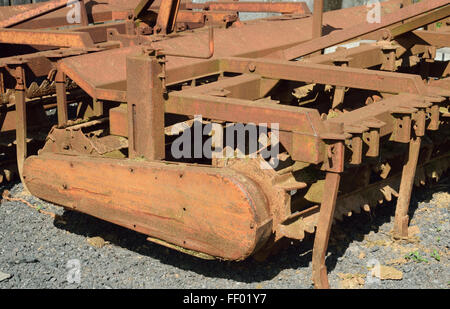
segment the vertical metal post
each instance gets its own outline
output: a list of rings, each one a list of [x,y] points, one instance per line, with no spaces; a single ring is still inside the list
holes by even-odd
[[[165,157],[164,115],[164,109],[163,86],[160,77],[162,70],[161,66],[155,55],[141,54],[127,57],[127,85],[128,119],[129,153],[130,158],[133,158],[142,156],[150,160],[159,160]]]
[[[394,223],[394,237],[401,238],[408,237],[408,228],[409,218],[408,213],[411,195],[414,182],[415,174],[419,156],[421,143],[421,137],[412,137],[409,146],[409,151],[408,158],[405,163],[403,167],[402,175],[399,193],[399,197],[397,201]]]
[[[313,14],[312,21],[312,39],[318,38],[322,36],[323,13],[323,1],[325,0],[314,0]],[[319,51],[312,54],[313,55],[320,55],[322,51]]]
[[[57,99],[57,105],[58,125],[60,126],[64,125],[68,120],[68,109],[66,89],[66,76],[63,71],[62,71],[58,69],[58,70],[55,77],[56,91]]]
[[[322,202],[320,207],[319,218],[314,242],[312,262],[312,275],[315,288],[321,289],[325,289],[329,288],[329,285],[327,273],[327,269],[325,265],[325,260],[331,228],[334,216],[335,209],[340,180],[340,173],[327,172],[324,186],[325,188]]]
[[[14,96],[12,98],[15,106],[16,112],[16,141],[17,161],[19,174],[22,181],[24,183],[24,180],[22,179],[24,162],[27,156],[27,120],[26,99],[25,88],[26,90],[25,72],[23,66],[20,65],[15,68],[15,77],[16,81],[15,92]]]
[[[80,3],[81,23],[84,26],[88,26],[89,24],[89,22],[86,8],[84,0],[79,0]]]

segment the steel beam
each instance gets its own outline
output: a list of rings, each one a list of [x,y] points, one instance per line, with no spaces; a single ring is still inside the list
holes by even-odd
[[[50,30],[43,31],[37,30],[9,29],[0,29],[0,43],[18,44],[27,45],[37,45],[61,47],[93,47],[94,44],[89,34],[80,32],[65,32]]]
[[[254,73],[269,78],[296,81],[308,83],[314,83],[361,89],[372,90],[390,93],[403,93],[426,94],[427,90],[425,85],[419,76],[411,74],[377,71],[354,68],[332,66],[302,62],[295,62],[279,60],[263,59],[229,58],[225,58],[221,60],[221,70],[226,72],[243,73]]]
[[[418,30],[411,32],[415,35],[428,44],[437,48],[445,47],[449,47],[450,45],[450,33],[441,32],[435,31]]]
[[[51,12],[55,10],[66,6],[69,0],[56,0],[54,1],[50,1],[37,7],[18,14],[0,22],[0,28],[5,28],[10,27],[28,20],[41,15]]]
[[[238,99],[191,93],[180,91],[169,93],[169,97],[165,105],[165,112],[169,113],[187,115],[201,115],[205,118],[242,123],[247,123],[260,124],[265,123],[269,125],[272,123],[279,123],[279,130],[294,131],[315,136],[319,135],[321,128],[321,123],[320,116],[317,110],[313,109],[290,106],[280,105],[262,102]]]
[[[200,9],[212,11],[227,11],[250,12],[266,12],[298,14],[307,14],[311,13],[308,7],[305,2],[286,2],[282,3],[278,2],[265,2],[257,1],[249,2],[227,1],[219,1],[215,2],[195,3],[187,3],[186,6],[187,9]]]

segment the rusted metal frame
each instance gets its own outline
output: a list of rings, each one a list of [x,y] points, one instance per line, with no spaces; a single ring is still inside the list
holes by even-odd
[[[404,20],[415,17],[419,15],[427,13],[433,10],[441,8],[438,12],[425,19],[421,18],[404,25],[400,28],[396,27],[392,34],[393,37],[415,29],[433,21],[441,19],[449,14],[448,10],[450,7],[447,0],[437,0],[435,1],[424,1],[407,7],[392,13],[384,16],[381,23],[362,23],[347,29],[335,32],[294,46],[283,51],[284,58],[288,60],[292,60],[318,51],[362,36],[367,34],[396,24]]]
[[[425,105],[432,105],[430,104],[425,104],[424,101],[428,97],[423,97],[411,94],[401,94],[399,95],[393,96],[380,101],[343,114],[325,121],[324,123],[344,123],[344,129],[349,128],[351,129],[346,132],[353,133],[356,131],[351,131],[354,127],[363,126],[370,128],[377,128],[379,131],[380,137],[390,134],[394,131],[394,125],[395,119],[392,114],[398,114],[402,112],[407,113],[410,111],[416,111],[416,108]],[[374,121],[375,118],[379,121]],[[407,140],[408,143],[409,138]]]
[[[58,70],[56,74],[55,81],[56,85],[57,105],[58,126],[63,126],[68,120],[68,110],[66,84],[66,76],[62,70]]]
[[[276,2],[255,2],[221,1],[216,2],[194,3],[190,2],[186,4],[186,9],[200,9],[212,11],[227,11],[250,12],[268,12],[290,14],[296,13],[297,14],[306,14],[311,13],[308,7],[305,2],[282,2],[284,3]]]
[[[169,99],[166,103],[166,112],[170,113],[190,115],[201,115],[206,118],[227,121],[245,123],[279,123],[280,133],[280,140],[283,139],[283,145],[287,146],[294,159],[315,163],[323,162],[321,155],[323,145],[318,135],[322,130],[322,124],[318,113],[314,110],[278,105],[257,101],[242,100],[204,95],[193,94],[183,91],[178,93],[174,92],[169,94]],[[300,146],[303,141],[307,141],[310,146],[308,149],[304,149]]]
[[[52,30],[35,30],[13,29],[0,29],[0,43],[35,45],[40,45],[62,47],[94,47],[94,43],[88,33],[72,32],[64,32]]]
[[[62,72],[66,75],[73,81],[81,88],[90,96],[94,99],[98,98],[97,93],[97,89],[93,86],[84,80],[84,79],[80,78],[76,71],[71,68],[71,67],[67,66],[64,62],[60,62],[59,64],[58,62],[58,71]]]
[[[413,34],[428,44],[436,47],[437,48],[446,47],[450,46],[450,33],[440,32],[436,31],[422,30],[415,30],[417,31],[412,31]]]
[[[53,11],[66,6],[67,4],[67,0],[56,0],[40,5],[40,6],[18,14],[0,22],[0,28],[5,28],[13,26],[28,20],[42,15]]]
[[[155,54],[149,56],[145,54],[127,56],[127,91],[129,156],[130,158],[143,157],[149,160],[162,160],[165,156],[164,114],[163,85],[160,74],[164,72],[161,63]]]
[[[156,23],[155,28],[156,33],[167,34],[173,31],[174,29],[177,18],[180,2],[180,0],[166,0],[161,2]]]
[[[16,56],[0,58],[0,67],[5,66],[11,63],[15,63],[19,61],[24,63],[32,70],[35,75],[39,76],[46,75],[52,69],[52,65],[42,65],[42,58],[50,58],[58,56],[60,58],[77,55],[80,55],[88,51],[78,48],[63,48],[61,49],[51,50]]]
[[[188,90],[170,92],[168,99],[165,104],[165,112],[169,113],[193,116],[200,115],[204,118],[225,121],[247,124],[266,124],[270,127],[272,123],[277,123],[280,134],[280,140],[287,148],[291,152],[292,159],[317,164],[323,161],[323,143],[321,139],[321,134],[324,130],[320,116],[317,110],[276,104],[259,101],[246,100],[193,93]],[[309,146],[306,150],[302,146],[305,141]]]
[[[309,83],[315,83],[360,89],[373,90],[390,93],[404,93],[427,94],[427,89],[421,78],[415,75],[400,73],[375,71],[355,68],[339,67],[301,62],[295,62],[279,60],[265,59],[223,58],[221,61],[221,71],[240,73],[255,73],[267,78],[287,80]]]

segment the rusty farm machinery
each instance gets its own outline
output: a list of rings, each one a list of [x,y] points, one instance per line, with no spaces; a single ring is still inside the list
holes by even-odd
[[[214,1],[202,3],[174,0],[152,1],[77,1],[55,0],[36,4],[1,7],[0,16],[1,181],[9,181],[15,172],[33,195],[72,210],[76,210],[148,235],[150,240],[200,257],[239,261],[253,255],[264,256],[282,239],[303,240],[306,234],[314,234],[313,261],[313,280],[317,288],[328,288],[325,259],[332,222],[356,212],[367,211],[386,200],[396,199],[394,238],[408,237],[408,209],[413,186],[438,179],[450,165],[448,111],[450,92],[450,62],[435,55],[450,45],[450,6],[448,0],[423,0],[419,2],[392,0],[378,4],[379,21],[369,21],[367,6],[323,12],[323,0],[315,0],[313,13],[304,2],[260,2]],[[273,12],[273,16],[247,21],[239,20],[240,12]]]

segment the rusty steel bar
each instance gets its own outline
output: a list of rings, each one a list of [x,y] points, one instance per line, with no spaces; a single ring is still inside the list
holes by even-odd
[[[445,7],[439,8],[427,14],[425,14],[411,20],[407,20],[402,24],[398,26],[392,27],[394,28],[389,30],[392,37],[395,37],[413,30],[427,25],[440,20],[450,15],[450,5],[447,1],[447,6]]]
[[[41,30],[8,29],[7,29],[0,29],[0,43],[35,45],[62,47],[93,47],[94,44],[89,34],[82,32],[64,32],[52,30],[41,31]]]
[[[53,11],[66,6],[69,0],[53,0],[55,1],[50,1],[41,5],[41,6],[34,8],[22,13],[18,14],[0,22],[0,28],[5,28],[13,26],[33,18]]]
[[[261,102],[231,98],[220,97],[180,91],[169,93],[169,97],[165,105],[165,112],[169,113],[187,115],[201,115],[206,118],[245,123],[279,123],[279,130],[294,131],[317,136],[320,131],[320,117],[318,111],[314,109],[294,107],[294,106],[279,105]]]
[[[27,157],[27,117],[26,96],[25,92],[26,88],[25,71],[23,65],[17,65],[14,69],[14,76],[16,80],[15,93],[12,97],[13,103],[15,105],[16,113],[16,150],[17,164],[20,177],[22,182],[24,181],[23,176],[23,169],[25,160]],[[24,184],[24,186],[27,191],[27,187]]]
[[[326,175],[324,188],[326,188],[320,208],[318,223],[316,230],[316,233],[314,241],[312,263],[312,277],[316,288],[323,289],[329,288],[329,284],[325,262],[326,253],[334,215],[341,174],[328,172]]]
[[[300,14],[307,14],[311,12],[305,2],[260,2],[256,1],[250,2],[228,1],[218,1],[216,2],[195,3],[189,2],[185,5],[187,9],[200,9],[214,11],[227,11],[250,12],[264,12]]]
[[[396,206],[395,214],[393,235],[397,238],[403,238],[408,237],[408,228],[409,218],[408,213],[412,190],[420,151],[421,143],[421,137],[417,136],[412,138],[409,144],[409,153],[406,162],[403,167],[399,195]]]
[[[67,102],[66,83],[66,76],[63,71],[59,70],[58,70],[55,77],[56,90],[57,100],[57,107],[58,125],[61,126],[65,124],[68,120],[68,106]]]
[[[382,23],[369,23],[365,22],[343,30],[337,31],[319,38],[293,46],[283,51],[284,58],[290,60],[298,58],[318,51],[350,40],[364,35],[393,25],[403,21],[431,11],[437,9],[441,8],[435,16],[435,20],[441,19],[449,14],[450,5],[448,4],[448,0],[436,0],[432,1],[424,1],[414,4],[382,17]],[[414,21],[410,22],[416,28],[410,29],[405,23],[403,26],[396,28],[395,33],[398,35],[417,28],[432,22],[428,16],[425,22],[424,17],[417,22]]]

